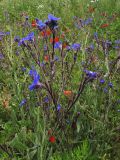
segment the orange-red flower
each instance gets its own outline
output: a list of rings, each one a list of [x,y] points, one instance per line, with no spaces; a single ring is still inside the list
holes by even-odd
[[[50,38],[50,42],[53,43],[54,40],[54,44],[55,43],[59,42],[59,37],[55,37],[53,41],[53,38]]]
[[[54,136],[50,136],[49,141],[49,142],[54,143],[56,142],[56,138]]]
[[[43,37],[46,36],[50,36],[52,32],[48,29],[46,31],[42,31],[41,34]]]
[[[72,91],[70,90],[64,90],[64,95],[67,96],[71,96],[72,95]]]
[[[105,23],[107,24],[103,24],[99,27],[101,28],[105,28],[109,26],[109,24]]]
[[[33,20],[32,23],[32,27],[36,27],[37,25],[35,20]]]
[[[48,62],[49,60],[49,55],[45,55],[44,57],[44,61]]]

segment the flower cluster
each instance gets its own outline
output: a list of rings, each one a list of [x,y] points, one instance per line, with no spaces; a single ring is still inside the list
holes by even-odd
[[[40,76],[39,75],[35,69],[31,69],[33,70],[30,70],[29,75],[33,78],[33,82],[32,83],[29,87],[30,90],[32,90],[43,87],[43,85],[44,84],[40,83],[39,79],[40,81]]]

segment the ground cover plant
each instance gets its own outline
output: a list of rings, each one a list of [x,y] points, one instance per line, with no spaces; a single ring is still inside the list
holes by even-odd
[[[72,159],[75,160],[108,160],[112,159],[119,160],[120,144],[120,120],[119,116],[120,112],[120,51],[120,14],[119,10],[120,6],[120,2],[116,0],[82,1],[83,0],[51,1],[46,1],[42,2],[37,0],[33,1],[12,0],[10,1],[0,1],[1,8],[0,15],[0,92],[0,159],[3,160],[62,160]]]

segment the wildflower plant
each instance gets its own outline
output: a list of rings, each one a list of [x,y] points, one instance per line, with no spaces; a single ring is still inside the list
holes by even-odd
[[[40,120],[41,112],[45,123],[43,136],[47,137],[46,131],[51,129],[51,133],[48,136],[47,141],[45,140],[46,145],[51,145],[54,143],[55,147],[58,142],[60,146],[64,143],[69,144],[69,139],[73,139],[72,130],[77,129],[77,120],[79,117],[80,108],[75,109],[76,104],[81,96],[86,86],[94,81],[98,78],[99,73],[89,70],[89,65],[87,68],[83,66],[80,67],[81,55],[81,42],[72,42],[70,45],[66,40],[67,36],[61,37],[61,30],[59,24],[60,19],[51,14],[48,15],[48,20],[42,21],[37,18],[31,22],[31,27],[32,32],[27,33],[24,37],[20,38],[17,36],[14,38],[15,44],[18,49],[23,52],[24,59],[23,60],[24,68],[27,68],[28,72],[29,84],[26,89],[29,94],[31,98],[36,103],[31,103],[27,95],[23,96],[19,105],[20,110],[24,110],[25,107],[30,113],[34,107],[37,107],[37,116]],[[91,24],[91,19],[85,20],[85,25],[87,25],[89,20]],[[73,84],[75,78],[77,82]],[[77,78],[75,73],[77,69]],[[70,125],[66,122],[70,121]],[[34,132],[35,127],[31,132]],[[86,63],[88,62],[84,59]],[[35,124],[38,126],[40,124]],[[26,20],[29,22],[29,19]]]
[[[114,70],[116,70],[116,65],[120,58],[118,55],[114,59],[110,56],[112,51],[119,50],[119,40],[113,41],[107,37],[102,37],[94,28],[94,16],[82,19],[78,17],[73,17],[73,24],[75,29],[75,33],[68,31],[62,26],[61,19],[52,14],[48,14],[47,18],[43,20],[36,18],[31,20],[29,16],[25,16],[22,32],[19,34],[12,37],[12,33],[6,32],[0,32],[0,37],[1,39],[0,44],[2,48],[0,52],[0,62],[7,58],[14,70],[11,71],[11,77],[13,77],[17,87],[12,86],[16,91],[16,95],[12,93],[10,94],[14,97],[11,103],[10,114],[12,119],[6,126],[5,131],[9,130],[11,141],[7,142],[10,148],[6,149],[6,145],[0,146],[11,158],[18,154],[19,157],[26,159],[49,159],[53,152],[65,151],[75,146],[87,137],[90,141],[90,145],[96,147],[97,152],[99,150],[99,146],[95,140],[96,136],[101,144],[105,138],[109,141],[106,136],[109,132],[109,122],[111,109],[114,113],[116,110],[112,105],[119,105],[115,98],[118,94],[116,91],[116,85],[114,80],[113,82],[114,74]],[[15,59],[9,54],[2,53],[5,49],[3,44],[13,38],[11,45],[18,54],[15,55]],[[107,22],[100,25],[99,29],[103,30],[110,26]],[[95,9],[89,8],[90,13],[94,14]],[[7,102],[6,98],[3,103],[5,107],[8,101]],[[101,129],[107,133],[102,135]],[[15,72],[16,68],[19,69],[17,73]],[[116,111],[120,111],[118,107]],[[12,126],[11,130],[8,129]],[[81,40],[79,37],[81,35]]]

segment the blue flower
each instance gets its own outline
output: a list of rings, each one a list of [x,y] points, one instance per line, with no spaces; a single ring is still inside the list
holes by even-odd
[[[91,44],[90,47],[93,51],[95,47],[94,48],[94,44]]]
[[[41,85],[39,81],[39,77],[40,76],[36,77],[33,81],[31,85],[29,85],[29,90],[37,89],[37,88],[41,87]]]
[[[86,25],[90,25],[88,24],[92,23],[93,19],[91,18],[89,18],[83,22],[85,26]]]
[[[45,62],[43,62],[41,63],[40,64],[41,67],[45,67]]]
[[[57,111],[60,111],[61,107],[61,105],[59,103],[57,106]]]
[[[115,40],[115,42],[116,44],[120,44],[120,40]]]
[[[60,42],[56,42],[54,46],[55,49],[62,49],[62,43]]]
[[[46,21],[46,25],[48,25],[51,30],[55,29],[59,26],[58,25],[57,21],[61,19],[59,18],[58,18],[51,14],[49,14],[48,17],[48,21]]]
[[[5,36],[5,33],[4,32],[0,32],[0,36]]]
[[[0,55],[0,59],[4,59],[4,56],[1,52]]]
[[[97,73],[95,72],[90,71],[88,70],[84,70],[86,74],[89,78],[94,79],[97,77]]]
[[[100,83],[103,84],[105,83],[105,80],[104,79],[100,79]]]
[[[92,44],[87,48],[86,49],[86,50],[88,53],[92,53],[90,52],[94,51],[94,44]]]
[[[0,36],[10,35],[10,32],[0,32]]]
[[[48,20],[51,21],[57,21],[61,19],[62,18],[58,18],[51,14],[48,15]]]
[[[93,19],[91,18],[85,19],[87,20],[79,19],[76,17],[74,18],[76,22],[73,24],[79,29],[80,29],[86,26],[86,25],[90,25],[88,24],[92,23]]]
[[[10,32],[5,32],[5,35],[10,35]]]
[[[19,36],[15,36],[14,40],[15,42],[19,42],[20,41],[20,37]]]
[[[114,85],[110,82],[109,81],[108,85],[111,89],[113,86]]]
[[[54,57],[54,61],[59,61],[59,57],[55,55]]]
[[[68,45],[66,48],[67,51],[70,51],[71,49],[70,45],[69,47]]]
[[[115,44],[118,45],[113,48],[117,49],[120,49],[120,40],[115,40]]]
[[[20,107],[26,104],[27,100],[25,99],[23,99],[19,105]]]
[[[0,32],[0,42],[4,36],[9,35],[10,35],[10,32]]]
[[[105,87],[103,90],[104,93],[107,93],[108,91],[107,87],[106,89]]]
[[[102,46],[104,50],[109,48],[112,44],[112,42],[108,40],[104,40],[106,41],[102,41]]]
[[[120,46],[114,46],[115,49],[119,50],[120,48]]]
[[[35,79],[38,75],[37,71],[33,68],[35,67],[32,67],[32,70],[29,71],[29,75]]]
[[[26,37],[25,37],[20,40],[18,44],[18,46],[22,46],[20,45],[25,44],[25,41],[33,41],[34,39],[34,32],[29,33]]]
[[[96,31],[94,34],[94,38],[97,39],[98,39],[98,33]]]
[[[72,44],[71,48],[76,51],[80,49],[81,45],[79,43],[75,43],[73,44]]]
[[[44,102],[47,103],[49,102],[49,98],[47,96],[44,98]]]
[[[42,20],[37,20],[36,23],[37,21],[37,25],[40,30],[41,30],[45,29],[46,25],[43,21],[42,23]]]
[[[26,69],[27,68],[23,67],[21,68],[24,73],[26,70]]]
[[[42,83],[39,82],[40,78],[40,77],[36,70],[32,69],[34,70],[30,70],[29,74],[33,79],[33,81],[31,85],[29,85],[29,89],[31,90],[42,87],[43,86]]]

